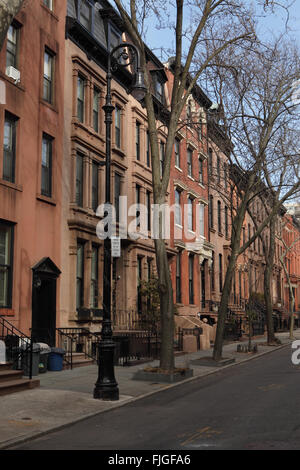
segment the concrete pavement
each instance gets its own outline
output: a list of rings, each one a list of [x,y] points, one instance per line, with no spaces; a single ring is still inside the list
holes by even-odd
[[[18,444],[96,415],[124,405],[128,403],[171,387],[179,386],[181,382],[173,385],[159,383],[133,380],[134,372],[146,366],[142,364],[129,367],[115,366],[115,373],[120,392],[120,400],[116,402],[105,402],[93,399],[93,393],[98,371],[96,365],[58,372],[49,372],[38,375],[41,382],[40,388],[1,397],[0,416],[0,449],[6,449]],[[261,337],[254,340],[258,345],[258,353],[254,354],[240,353],[236,351],[238,342],[225,345],[223,349],[223,357],[235,358],[235,363],[224,366],[222,369],[235,366],[243,362],[251,360],[276,350],[280,347],[287,347],[290,341],[287,333],[277,333],[283,345],[276,347],[266,346],[266,338]],[[192,381],[207,375],[217,373],[220,369],[214,366],[205,366],[193,363],[198,358],[211,356],[212,351],[200,351],[183,356],[176,357],[176,367],[190,366],[193,370],[195,376],[185,381]],[[295,338],[300,340],[300,329],[295,331]],[[150,365],[157,365],[158,361],[152,361]]]

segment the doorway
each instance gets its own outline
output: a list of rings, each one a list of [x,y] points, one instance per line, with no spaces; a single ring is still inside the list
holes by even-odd
[[[35,342],[40,342],[48,344],[50,346],[55,346],[56,318],[56,287],[57,279],[60,274],[59,270],[49,258],[44,258],[41,262],[34,266],[33,271],[32,294],[32,334]]]

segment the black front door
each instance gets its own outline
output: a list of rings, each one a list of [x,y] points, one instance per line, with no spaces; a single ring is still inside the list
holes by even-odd
[[[56,315],[56,288],[57,278],[60,272],[48,257],[33,268],[32,302],[32,334],[35,342],[42,342],[55,347]]]

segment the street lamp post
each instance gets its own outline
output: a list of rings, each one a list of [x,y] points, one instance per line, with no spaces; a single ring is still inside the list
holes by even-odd
[[[95,385],[94,394],[94,398],[106,400],[119,400],[119,391],[114,372],[114,356],[115,344],[112,337],[111,312],[111,281],[112,267],[111,240],[108,235],[104,240],[103,292],[103,319],[101,337],[99,344],[99,360],[98,379]],[[105,114],[106,136],[106,160],[105,164],[106,170],[105,203],[106,207],[111,206],[111,136],[112,116],[114,109],[111,99],[111,83],[113,70],[119,67],[127,67],[131,65],[134,69],[135,75],[135,81],[131,93],[136,99],[141,100],[145,95],[144,78],[140,68],[140,57],[138,49],[133,45],[129,43],[123,43],[113,48],[108,57],[106,102],[103,108]],[[133,57],[131,61],[128,51],[132,53]],[[120,55],[114,57],[118,51]]]

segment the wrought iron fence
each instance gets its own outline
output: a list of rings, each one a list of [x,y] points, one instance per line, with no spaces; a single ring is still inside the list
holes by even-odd
[[[228,312],[225,323],[224,328],[224,334],[223,336],[224,340],[229,340],[234,341],[239,340],[242,335],[242,324],[243,326],[242,316],[236,314],[230,310],[228,310]]]
[[[151,331],[141,331],[137,332],[134,331],[130,332],[121,332],[112,336],[116,344],[115,355],[115,365],[129,365],[138,361],[158,359],[160,352],[160,336],[157,332]]]

